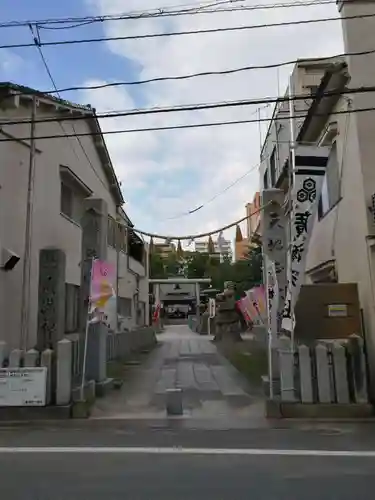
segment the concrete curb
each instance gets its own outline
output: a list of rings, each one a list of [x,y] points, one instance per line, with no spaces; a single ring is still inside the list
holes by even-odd
[[[375,414],[374,407],[370,404],[320,404],[307,404],[277,401],[268,399],[265,406],[265,413],[267,418],[276,419],[301,419],[313,421],[319,420],[332,421],[340,421],[347,420],[357,422],[360,420],[371,420],[375,421]]]

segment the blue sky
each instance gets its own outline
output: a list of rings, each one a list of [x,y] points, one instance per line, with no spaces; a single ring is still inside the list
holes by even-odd
[[[255,124],[236,126],[107,136],[107,143],[117,173],[122,182],[128,213],[138,227],[169,234],[192,234],[217,228],[245,215],[244,204],[251,200],[258,187],[258,173],[255,167],[259,159],[259,142],[264,138],[266,127]],[[91,83],[142,79],[151,77],[192,73],[209,70],[218,70],[249,65],[274,63],[304,57],[318,57],[343,51],[340,22],[323,30],[317,25],[178,37],[47,47],[43,51],[58,87],[64,87]],[[208,77],[185,81],[64,94],[70,100],[93,105],[98,111],[266,97],[277,95],[278,89],[284,90],[291,67],[280,70],[246,72],[227,77]],[[305,18],[337,16],[335,4],[315,7],[178,17],[174,18],[100,23],[68,30],[39,30],[43,41],[146,33],[253,24]],[[3,0],[0,4],[0,21],[110,14],[185,4],[201,5],[208,0],[70,0],[62,2],[42,0]],[[254,118],[255,107],[239,108],[108,120],[102,123],[103,129],[156,126]],[[51,89],[51,84],[35,47],[0,51],[0,80],[9,80],[43,90]],[[25,27],[0,29],[0,45],[32,41],[30,30]],[[244,180],[193,215],[179,218],[170,218],[203,204],[246,172],[250,172]],[[270,108],[262,111],[262,118],[270,116]],[[243,4],[255,4],[249,0],[243,0]],[[274,4],[274,0],[261,1]]]

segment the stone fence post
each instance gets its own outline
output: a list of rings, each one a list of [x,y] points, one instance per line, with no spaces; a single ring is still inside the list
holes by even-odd
[[[72,390],[72,375],[71,371],[72,367],[72,344],[70,340],[64,339],[57,343],[57,366],[56,389],[56,404],[60,406],[64,406],[69,404],[71,400]]]

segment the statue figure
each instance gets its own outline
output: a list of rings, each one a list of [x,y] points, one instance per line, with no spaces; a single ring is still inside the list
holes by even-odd
[[[214,341],[230,340],[235,342],[243,340],[240,333],[240,314],[236,306],[235,291],[235,286],[233,282],[225,282],[223,293],[216,295],[216,302],[217,307],[216,316],[216,333]]]

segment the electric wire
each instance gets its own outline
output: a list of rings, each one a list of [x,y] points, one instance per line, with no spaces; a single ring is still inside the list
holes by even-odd
[[[282,27],[323,23],[361,19],[374,18],[375,14],[358,14],[360,15],[332,17],[312,19],[289,21],[274,23],[267,23],[252,25],[246,25],[226,27],[179,31],[152,33],[147,33],[134,35],[122,36],[96,37],[92,38],[48,41],[39,41],[40,46],[57,46],[55,47],[70,45],[94,43],[114,41],[126,41],[169,37],[219,33],[236,32],[276,27]],[[34,47],[34,43],[14,43],[0,45],[0,49],[14,49]]]
[[[271,4],[239,5],[232,7],[216,7],[223,4],[233,4],[244,0],[229,0],[212,4],[204,5],[187,8],[177,9],[174,7],[162,7],[147,11],[136,11],[107,15],[55,18],[23,20],[25,21],[13,20],[0,23],[0,29],[5,28],[9,28],[24,27],[30,25],[37,25],[42,29],[56,30],[61,29],[72,29],[90,24],[115,21],[134,20],[140,20],[154,18],[212,14],[232,12],[268,10],[312,7],[322,5],[336,4],[336,0],[316,0],[288,2],[278,2]],[[343,0],[343,3],[349,3],[353,0]],[[50,25],[59,25],[60,23],[64,26],[47,26]],[[68,24],[68,26],[63,25]]]
[[[203,128],[223,126],[233,125],[237,125],[272,121],[272,117],[268,118],[248,119],[212,122],[192,123],[178,125],[135,128],[124,129],[72,134],[66,134],[65,137],[74,137],[114,135],[129,133],[152,132],[156,131],[179,130],[197,128]],[[368,107],[348,110],[339,110],[328,114],[326,113],[316,113],[312,116],[320,116],[325,117],[346,114],[368,112],[375,111],[375,107]],[[26,141],[30,140],[30,136],[23,136],[25,137],[1,138],[0,142],[5,142]],[[38,136],[37,135],[36,140],[42,140],[57,139],[65,136],[55,134]],[[306,113],[295,116],[297,118],[305,118],[310,114]],[[289,117],[280,116],[277,120],[289,120]]]
[[[142,108],[120,111],[114,111],[103,113],[97,113],[87,107],[86,114],[56,116],[35,120],[35,124],[57,122],[85,120],[93,116],[98,119],[108,119],[159,114],[197,111],[217,109],[247,106],[262,105],[278,104],[299,101],[314,100],[315,94],[301,94],[296,96],[267,97],[256,99],[247,99],[209,103],[198,103],[172,106],[166,107]],[[322,92],[320,98],[330,97],[369,93],[375,93],[375,86],[365,86],[361,87],[349,88],[338,91],[337,90]],[[31,120],[29,118],[18,120],[0,120],[0,125],[5,125],[10,126],[24,124],[31,124]],[[258,118],[257,123],[264,121],[262,118]],[[250,116],[256,113],[251,113]],[[267,118],[266,121],[271,120]]]
[[[161,76],[147,79],[130,81],[122,81],[110,82],[103,84],[74,86],[56,89],[51,89],[39,91],[40,94],[51,94],[68,92],[86,90],[97,90],[106,88],[126,86],[132,86],[169,81],[175,81],[211,76],[229,75],[243,72],[259,70],[265,70],[278,68],[311,62],[311,58],[297,59],[263,65],[253,65],[245,66],[223,70],[199,72],[181,75],[169,76]],[[369,50],[353,52],[346,52],[330,56],[312,58],[315,62],[333,61],[336,59],[360,56],[375,54],[375,49],[369,49]],[[19,93],[27,95],[28,91]],[[28,94],[33,96],[33,93]]]

